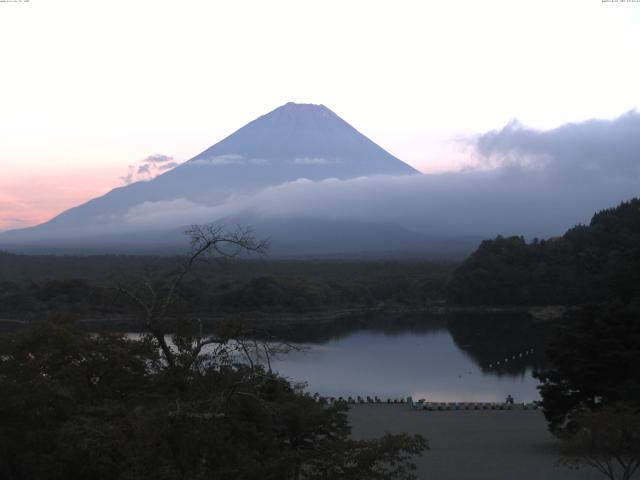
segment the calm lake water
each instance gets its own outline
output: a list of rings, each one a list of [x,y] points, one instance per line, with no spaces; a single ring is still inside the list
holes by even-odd
[[[488,367],[492,359],[483,362],[458,346],[452,333],[446,329],[437,329],[422,331],[411,330],[393,332],[361,330],[319,343],[304,343],[305,351],[292,352],[272,361],[273,369],[293,381],[306,381],[310,392],[317,392],[324,396],[354,396],[404,397],[425,398],[429,401],[502,401],[509,393],[517,402],[538,400],[537,380],[532,377],[533,366],[526,364],[530,356],[518,357],[523,350],[521,341],[511,349],[517,360],[510,359],[511,367],[509,373]],[[505,355],[496,353],[493,357],[503,359]],[[490,350],[485,356],[492,358]]]
[[[485,317],[475,315],[441,318],[436,320],[420,317],[369,319],[353,323],[309,324],[302,330],[298,329],[293,337],[282,339],[303,348],[271,359],[272,369],[294,382],[306,382],[308,392],[333,397],[379,396],[382,400],[411,396],[437,402],[487,402],[502,401],[510,394],[516,402],[529,402],[541,399],[537,390],[538,381],[531,375],[534,369],[542,367],[544,346],[552,331],[550,326],[533,322],[529,318],[489,315]],[[133,339],[139,334],[130,334]]]

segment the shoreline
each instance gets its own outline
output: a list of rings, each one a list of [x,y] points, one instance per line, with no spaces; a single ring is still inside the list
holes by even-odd
[[[326,325],[344,320],[351,321],[381,315],[398,315],[421,314],[433,316],[434,320],[443,319],[449,315],[464,314],[473,315],[500,314],[529,315],[533,321],[543,322],[558,320],[569,307],[558,305],[495,306],[484,305],[467,306],[434,304],[422,307],[386,306],[372,308],[366,307],[358,307],[307,312],[235,312],[200,315],[196,312],[188,314],[188,316],[200,318],[205,327],[229,319],[238,319],[246,322],[250,326],[267,326],[275,328],[285,328]],[[135,314],[110,314],[88,313],[84,315],[71,312],[69,317],[76,317],[79,324],[90,329],[103,330],[136,331],[138,324]],[[23,319],[18,315],[0,318],[0,331],[5,331],[23,328],[39,320],[36,312],[28,312]],[[43,313],[44,318],[48,315]]]

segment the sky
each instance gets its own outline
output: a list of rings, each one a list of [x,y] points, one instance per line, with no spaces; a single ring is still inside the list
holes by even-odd
[[[601,0],[527,1],[289,1],[145,1],[34,0],[19,2],[0,2],[1,73],[0,78],[0,230],[32,225],[120,185],[145,159],[165,157],[179,163],[187,160],[246,123],[288,101],[324,104],[388,151],[425,173],[463,170],[476,160],[479,148],[470,148],[470,139],[490,139],[489,131],[500,132],[515,119],[534,133],[593,118],[613,119],[640,106],[640,64],[636,61],[640,39],[640,2],[605,2]]]

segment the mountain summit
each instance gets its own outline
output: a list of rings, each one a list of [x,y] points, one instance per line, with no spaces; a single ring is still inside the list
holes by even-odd
[[[303,178],[318,180],[331,177],[344,179],[353,177],[386,174],[394,175],[418,173],[415,169],[394,157],[359,132],[324,105],[298,104],[290,102],[251,122],[220,142],[185,163],[184,167],[199,165],[227,166],[228,170],[248,165],[261,166],[261,182],[269,179],[268,183],[275,183]],[[245,171],[244,181],[252,182],[254,176]]]
[[[48,222],[32,228],[11,232],[6,236],[18,241],[33,238],[75,238],[105,233],[122,233],[132,228],[124,220],[131,210],[141,206],[162,202],[190,202],[200,205],[214,205],[234,194],[249,194],[268,187],[303,178],[315,181],[331,178],[346,179],[364,176],[415,174],[419,172],[390,154],[363,135],[324,105],[287,103],[249,123],[224,139],[181,165],[148,181],[142,181],[114,189],[104,195],[62,213]]]

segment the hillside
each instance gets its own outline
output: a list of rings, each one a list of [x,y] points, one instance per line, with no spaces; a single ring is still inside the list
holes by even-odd
[[[615,298],[627,301],[640,295],[640,198],[635,198],[616,207],[597,212],[593,217],[589,225],[579,225],[569,230],[561,237],[527,243],[523,237],[504,237],[483,241],[475,252],[456,270],[447,288],[448,301],[457,304],[512,305],[535,304],[564,304],[569,305]]]

